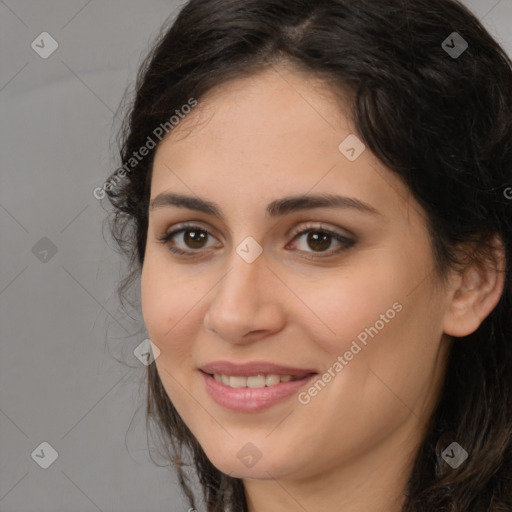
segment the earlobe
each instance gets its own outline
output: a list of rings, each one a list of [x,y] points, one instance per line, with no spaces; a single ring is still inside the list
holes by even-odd
[[[488,261],[485,266],[481,263],[473,263],[466,268],[462,274],[458,274],[453,280],[453,285],[450,291],[449,303],[444,317],[444,332],[449,335],[457,337],[467,336],[477,330],[480,325],[498,303],[503,292],[505,272],[505,255],[503,246],[500,242],[494,251],[492,261]]]

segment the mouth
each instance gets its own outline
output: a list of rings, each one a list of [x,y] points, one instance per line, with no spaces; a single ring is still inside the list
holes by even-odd
[[[276,375],[280,377],[290,377],[293,381],[313,373],[317,373],[316,369],[308,369],[278,365],[270,362],[260,361],[241,363],[235,363],[228,361],[217,361],[200,366],[199,370],[211,376],[217,375],[231,377],[255,377],[263,375],[268,376]]]
[[[207,391],[213,401],[225,408],[240,412],[254,412],[271,407],[295,394],[317,376],[318,372],[308,369],[302,369],[280,366],[270,363],[261,363],[235,364],[228,362],[218,362],[200,367],[199,372],[203,377]]]
[[[231,388],[245,388],[258,389],[266,387],[272,387],[285,382],[293,382],[306,379],[313,374],[307,374],[303,376],[270,374],[261,374],[246,376],[229,375],[223,374],[215,373],[213,374],[207,374],[218,382]]]

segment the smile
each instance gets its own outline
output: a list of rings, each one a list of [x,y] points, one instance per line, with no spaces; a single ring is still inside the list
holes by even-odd
[[[279,375],[275,374],[263,375],[255,375],[246,377],[244,376],[230,376],[222,374],[214,374],[213,376],[216,381],[232,388],[241,388],[248,387],[254,389],[274,386],[282,382],[288,382],[294,380],[298,380],[299,378],[288,375]]]
[[[245,376],[220,374],[210,374],[200,371],[199,373],[202,377],[208,394],[215,403],[228,410],[240,412],[257,412],[275,406],[300,392],[301,389],[309,384],[311,380],[317,377],[318,373],[310,373],[300,376],[269,374],[261,374]]]

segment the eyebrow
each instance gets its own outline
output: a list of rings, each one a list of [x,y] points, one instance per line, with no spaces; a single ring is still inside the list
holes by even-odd
[[[348,209],[354,209],[367,214],[382,215],[378,210],[366,203],[358,199],[344,196],[329,194],[321,194],[319,195],[305,195],[291,196],[275,200],[268,204],[266,210],[267,214],[271,217],[279,217],[287,214],[293,212],[317,208],[330,208],[334,207]],[[156,196],[151,202],[149,208],[150,211],[161,207],[172,206],[180,207],[201,212],[212,215],[218,218],[222,218],[223,214],[221,208],[216,203],[208,201],[198,197],[189,196],[173,193],[163,193]]]

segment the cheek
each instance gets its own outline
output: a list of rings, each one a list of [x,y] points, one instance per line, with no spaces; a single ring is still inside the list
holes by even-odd
[[[311,304],[311,312],[300,319],[297,311],[297,322],[305,329],[309,330],[309,337],[322,351],[322,361],[325,371],[329,369],[343,378],[335,378],[333,388],[343,394],[350,389],[373,389],[368,396],[373,396],[378,403],[389,391],[376,375],[391,387],[399,391],[405,400],[414,402],[427,380],[431,378],[435,368],[442,332],[442,304],[435,300],[430,280],[424,279],[426,266],[425,261],[407,265],[401,255],[391,258],[380,257],[371,264],[361,263],[360,268],[351,267],[350,275],[340,272],[338,276],[326,276],[318,281],[314,287],[304,285],[298,292],[299,297],[307,297],[307,305]]]
[[[197,287],[197,279],[183,279],[158,257],[147,254],[141,274],[141,303],[144,322],[150,338],[160,348],[162,361],[177,361],[186,356],[191,344],[184,344],[182,340],[191,339],[190,326],[195,325],[201,325],[193,315],[197,315],[197,310],[194,306],[198,303],[201,292]],[[194,325],[191,319],[196,320]],[[168,357],[172,353],[172,358]]]
[[[190,365],[191,348],[196,335],[193,330],[197,326],[201,325],[197,310],[198,296],[201,290],[194,289],[194,280],[184,279],[178,275],[169,265],[162,261],[159,255],[147,254],[145,260],[141,275],[141,302],[143,318],[149,337],[160,349],[160,354],[155,363],[161,381],[167,395],[182,417],[193,424],[192,418],[199,412],[195,410],[196,405],[183,390],[190,387],[188,382]]]
[[[368,421],[374,421],[377,416],[381,425],[392,425],[408,416],[412,409],[420,411],[434,389],[440,374],[441,309],[431,298],[428,287],[410,294],[410,287],[393,285],[382,289],[382,281],[373,291],[369,288],[362,290],[360,295],[342,292],[337,302],[329,302],[326,297],[323,304],[318,304],[327,319],[331,319],[330,326],[337,335],[319,338],[323,348],[329,355],[325,360],[325,372],[330,368],[337,375],[329,385],[332,391],[324,395],[324,404],[319,400],[315,407],[322,405],[333,411],[333,419],[343,422],[348,420],[356,422],[364,418]],[[339,408],[341,402],[347,407]]]
[[[304,306],[301,311],[302,325],[308,320],[311,339],[322,345],[322,348],[335,357],[350,349],[352,341],[359,338],[362,343],[367,339],[371,339],[369,332],[375,334],[375,327],[379,333],[387,331],[392,323],[400,322],[399,318],[404,307],[407,276],[400,276],[388,266],[381,264],[380,268],[374,269],[370,272],[365,268],[351,270],[350,275],[326,275],[324,279],[317,280],[314,287],[304,285],[296,294],[300,297],[304,297],[304,302],[310,307],[308,315],[304,316]]]

